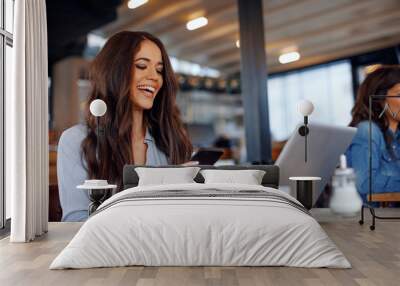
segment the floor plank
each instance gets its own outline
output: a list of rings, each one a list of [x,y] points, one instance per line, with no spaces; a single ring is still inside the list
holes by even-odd
[[[0,285],[58,285],[125,285],[148,286],[174,286],[187,285],[204,286],[227,285],[232,286],[299,285],[312,286],[327,285],[384,286],[399,285],[398,275],[400,271],[400,228],[399,221],[378,221],[376,231],[370,231],[368,222],[362,226],[357,223],[359,218],[343,219],[333,215],[324,210],[312,210],[314,214],[330,237],[343,252],[352,264],[353,269],[315,269],[280,267],[127,267],[75,270],[65,270],[49,271],[48,267],[57,254],[61,251],[80,228],[81,223],[49,223],[49,233],[31,243],[10,243],[8,238],[0,239]],[[385,215],[399,215],[400,209],[379,210]]]

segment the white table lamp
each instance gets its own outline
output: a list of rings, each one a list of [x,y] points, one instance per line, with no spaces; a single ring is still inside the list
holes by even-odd
[[[90,104],[89,109],[91,114],[95,117],[96,117],[96,136],[97,134],[96,146],[97,152],[99,151],[100,131],[100,128],[99,117],[103,116],[107,111],[107,105],[103,100],[99,99],[94,99]],[[102,133],[104,132],[102,131],[100,132]]]
[[[307,126],[308,124],[308,117],[314,110],[314,106],[312,102],[308,100],[302,100],[298,105],[298,112],[302,114],[304,118],[304,125],[300,127],[298,131],[300,135],[305,137],[305,162],[307,162],[307,136],[309,132],[309,130]]]
[[[107,197],[107,192],[117,187],[116,185],[111,185],[107,183],[107,180],[101,180],[95,179],[93,180],[85,180],[84,184],[77,186],[78,189],[84,189],[88,190],[89,198],[91,202],[88,209],[89,216],[96,211],[98,207]],[[99,143],[100,139],[104,134],[103,128],[100,130],[99,118],[105,114],[107,110],[107,105],[103,100],[99,99],[94,99],[90,104],[89,108],[90,112],[96,119],[96,138],[97,136],[96,145],[96,157],[100,156],[99,155]]]

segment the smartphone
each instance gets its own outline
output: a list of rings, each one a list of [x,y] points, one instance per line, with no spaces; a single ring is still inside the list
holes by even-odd
[[[201,148],[191,157],[190,161],[198,161],[200,166],[201,165],[214,165],[219,159],[222,155],[223,153],[223,149],[215,148]]]

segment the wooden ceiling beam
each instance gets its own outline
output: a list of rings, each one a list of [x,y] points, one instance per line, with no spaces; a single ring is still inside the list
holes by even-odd
[[[200,51],[209,41],[213,41],[219,38],[224,37],[238,38],[238,27],[237,23],[231,23],[220,25],[215,29],[211,32],[203,30],[203,35],[197,36],[189,41],[182,41],[170,47],[176,54],[181,53],[183,57],[185,54],[184,50],[195,50]],[[266,33],[266,37],[267,37],[271,28],[275,27],[283,27],[285,20],[285,15],[288,9],[300,9],[299,6],[308,5],[312,5],[320,1],[314,0],[310,0],[306,1],[289,1],[273,9],[269,10],[264,9],[265,11],[264,16],[266,24],[269,17],[274,17],[278,19],[281,19],[280,22],[275,22],[271,23],[271,27],[265,24]],[[301,16],[300,20],[304,20],[305,16]],[[333,1],[320,2],[324,3],[335,2]],[[292,20],[291,24],[293,25],[296,23]],[[332,8],[332,5],[329,5],[329,8]],[[304,7],[303,10],[307,11]],[[346,0],[347,2],[350,0]]]
[[[400,31],[395,30],[390,34],[383,37],[379,40],[375,39],[360,39],[351,43],[342,43],[339,45],[324,47],[324,53],[315,53],[305,56],[299,61],[283,65],[277,62],[273,63],[269,60],[267,63],[269,73],[274,72],[281,72],[316,64],[354,55],[365,53],[379,49],[381,49],[400,44]],[[234,61],[225,64],[225,65],[217,67],[221,72],[227,75],[235,73],[240,71],[240,62]]]
[[[114,22],[106,26],[101,29],[106,36],[110,36],[119,31],[124,30],[144,30],[149,31],[149,26],[156,22],[161,21],[167,18],[172,17],[180,13],[185,13],[197,6],[200,6],[202,1],[200,0],[178,0],[174,1],[158,1],[152,5],[157,5],[157,8],[150,12],[145,10],[146,6],[143,6],[144,16],[138,17],[140,14],[136,13],[136,11],[128,8],[126,4],[122,5],[127,8],[122,9],[118,19]],[[145,5],[150,5],[150,3]],[[142,7],[138,8],[141,9]]]
[[[234,16],[237,8],[236,5],[231,5],[216,12],[211,15],[207,15],[209,23],[208,25],[202,28],[197,30],[191,31],[186,30],[185,23],[168,32],[167,36],[168,35],[181,35],[179,36],[171,37],[170,43],[167,43],[169,49],[173,53],[178,55],[179,54],[184,53],[184,50],[191,46],[188,42],[194,41],[197,43],[204,43],[209,42],[209,39],[223,37],[227,35],[238,31],[238,27],[237,16],[233,21],[229,20],[228,24],[224,25],[219,24],[220,19],[225,17],[230,14]]]
[[[189,31],[184,30],[184,23],[169,33],[170,34],[175,34],[180,36],[180,38],[174,38],[172,44],[167,47],[176,55],[180,54],[184,54],[184,51],[203,43],[229,35],[237,39],[239,33],[237,15],[237,6],[234,1],[234,4],[228,5],[224,8],[207,15],[209,22],[209,26],[199,30],[196,34]],[[309,0],[283,0],[277,5],[270,8],[271,10],[276,12],[281,11],[292,5],[306,1],[311,1]],[[186,39],[189,32],[194,36],[189,40]],[[213,22],[218,26],[212,29],[211,25]],[[228,20],[231,21],[226,24],[220,23]]]
[[[323,53],[322,47],[326,47],[328,48],[335,46],[340,42],[349,42],[356,40],[361,37],[369,38],[374,37],[378,39],[380,35],[384,35],[386,29],[391,33],[396,30],[400,31],[400,27],[396,20],[396,19],[400,19],[400,10],[393,10],[381,12],[374,18],[370,17],[368,21],[362,26],[364,32],[360,33],[361,29],[359,23],[353,22],[348,22],[344,25],[338,25],[328,30],[324,29],[318,32],[319,37],[315,35],[315,30],[308,35],[304,33],[295,40],[299,43],[299,51],[302,57],[303,58],[309,51],[313,51],[315,53]],[[226,63],[240,60],[240,55],[235,49],[231,49],[230,52],[225,51],[225,56],[216,58],[214,57],[208,57],[209,65],[217,69]],[[392,30],[388,25],[384,29],[376,28],[381,22],[392,21]],[[274,54],[267,50],[268,54],[267,58],[272,62],[277,62],[278,54]],[[358,34],[354,35],[349,35],[353,29],[353,31],[358,31]],[[324,36],[329,34],[329,37]]]
[[[370,1],[359,1],[354,4],[352,2],[350,6],[349,3],[345,2],[346,5],[342,5],[335,8],[338,8],[334,10],[328,10],[320,14],[317,19],[311,18],[301,18],[303,22],[291,22],[290,25],[286,26],[279,25],[274,27],[267,27],[266,37],[267,49],[269,53],[273,50],[287,46],[293,45],[297,40],[299,38],[304,38],[309,36],[313,36],[320,31],[327,32],[336,28],[340,23],[335,22],[331,22],[330,29],[321,30],[318,25],[316,31],[315,28],[313,33],[302,30],[297,27],[303,25],[307,23],[311,24],[317,22],[315,21],[320,21],[327,25],[326,21],[324,21],[324,17],[334,16],[339,14],[343,14],[342,9],[350,9],[354,12],[354,9],[367,9],[371,3]],[[190,50],[192,55],[195,51],[206,53],[211,60],[214,55],[208,52],[206,47],[207,43],[205,41],[204,45],[199,44],[191,49]],[[293,34],[298,36],[287,37],[287,34]],[[229,48],[226,50],[220,50],[217,52],[225,53]],[[350,23],[354,23],[354,19],[350,19]],[[186,54],[182,54],[183,58]],[[232,52],[232,49],[229,50]]]
[[[361,25],[360,21],[355,21],[351,14],[358,14],[357,11],[367,9],[363,16],[363,17],[368,18],[368,22],[375,21],[388,17],[392,17],[389,14],[396,10],[395,8],[400,8],[399,2],[396,6],[381,5],[377,6],[376,3],[369,3],[366,1],[359,1],[365,5],[354,5],[348,9],[345,13],[350,15],[347,17],[337,17],[332,13],[323,17],[319,17],[303,23],[298,23],[297,27],[291,29],[287,27],[283,30],[271,30],[268,36],[267,43],[273,43],[274,47],[269,49],[269,52],[278,52],[290,43],[298,44],[300,46],[305,39],[317,37],[321,38],[340,29],[352,28]],[[315,23],[322,23],[316,27]],[[331,20],[327,19],[331,16]],[[312,22],[315,24],[311,26]],[[285,35],[283,38],[281,34]],[[370,5],[366,5],[367,2]],[[364,25],[369,23],[361,24]],[[304,28],[300,27],[303,25]]]

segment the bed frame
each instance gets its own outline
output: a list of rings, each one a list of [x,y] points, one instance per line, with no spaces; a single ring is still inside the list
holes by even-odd
[[[267,171],[262,180],[262,185],[267,187],[278,188],[279,182],[279,167],[274,165],[252,165],[242,166],[238,165],[230,166],[220,166],[198,165],[202,170],[207,169],[232,170],[262,170]],[[133,170],[137,167],[158,168],[181,168],[185,166],[179,166],[173,165],[158,167],[153,166],[131,165],[125,165],[123,171],[123,190],[134,187],[138,185],[139,178],[135,170]],[[198,183],[204,183],[204,179],[200,173],[193,179]]]

